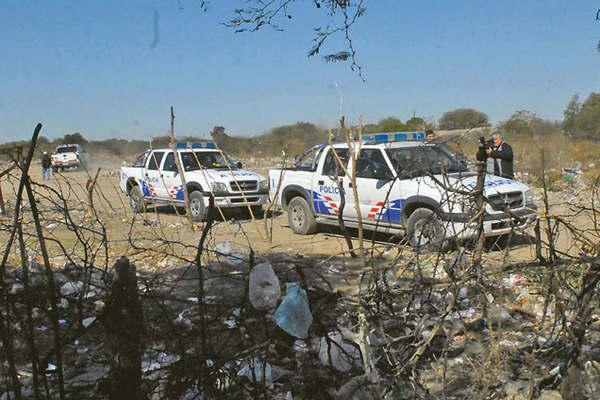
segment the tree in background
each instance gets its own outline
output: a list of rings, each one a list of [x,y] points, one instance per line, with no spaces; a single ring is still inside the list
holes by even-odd
[[[411,117],[406,123],[406,129],[410,131],[423,131],[428,129],[431,128],[429,125],[423,118],[419,117]]]
[[[575,117],[575,121],[572,133],[574,137],[594,139],[600,139],[600,93],[596,93],[592,92],[582,105]]]
[[[499,124],[498,129],[503,133],[507,135],[512,135],[522,137],[535,137],[544,136],[560,132],[561,125],[557,122],[545,120],[537,116],[534,112],[527,110],[519,110],[512,115],[509,119]]]
[[[82,145],[87,143],[88,142],[82,134],[78,132],[71,134],[65,134],[62,140],[64,144],[78,144]]]
[[[489,126],[489,118],[485,113],[469,108],[462,108],[447,112],[440,118],[438,125],[439,129],[449,130],[456,129],[465,129]]]
[[[379,120],[377,124],[368,124],[363,127],[363,132],[367,133],[390,132],[394,132],[403,131],[407,129],[406,125],[399,119],[391,116],[386,118]]]
[[[574,94],[563,112],[564,119],[562,125],[563,130],[568,134],[572,134],[575,128],[576,118],[581,109],[581,104],[579,101],[579,94]]]

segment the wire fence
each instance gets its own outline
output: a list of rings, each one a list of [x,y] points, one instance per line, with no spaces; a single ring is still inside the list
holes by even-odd
[[[0,355],[0,399],[76,399],[81,398],[178,399],[242,398],[257,399],[398,399],[539,397],[554,390],[567,399],[595,398],[600,390],[599,201],[600,180],[586,186],[564,203],[554,201],[545,186],[540,192],[538,217],[533,227],[520,226],[518,217],[511,218],[511,233],[497,240],[484,237],[483,220],[491,200],[484,195],[481,165],[476,186],[466,195],[473,212],[474,239],[416,250],[404,240],[388,236],[384,242],[368,231],[342,230],[349,248],[339,254],[302,255],[281,251],[258,251],[247,230],[272,228],[274,211],[270,208],[264,220],[230,221],[212,211],[205,222],[190,226],[184,216],[165,219],[156,209],[133,215],[115,184],[109,189],[97,181],[108,176],[99,170],[88,173],[84,184],[58,173],[52,184],[32,180],[31,164],[41,125],[37,126],[28,152],[5,176],[4,197],[12,199],[0,223],[3,253],[0,268],[2,351]],[[224,226],[246,246],[232,245],[217,234]],[[194,241],[181,233],[195,228]],[[443,173],[439,185],[448,185]]]

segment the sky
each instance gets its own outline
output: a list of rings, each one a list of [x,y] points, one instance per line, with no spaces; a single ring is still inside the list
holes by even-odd
[[[281,21],[282,32],[267,28],[255,33],[237,33],[223,24],[245,0],[212,0],[206,13],[200,9],[200,0],[85,0],[55,1],[4,0],[0,12],[0,142],[29,138],[37,121],[44,124],[42,135],[53,138],[77,131],[94,140],[112,137],[143,139],[163,134],[170,128],[169,106],[175,107],[177,135],[205,134],[218,124],[234,135],[257,135],[279,125],[305,121],[333,127],[342,113],[351,122],[374,122],[390,115],[406,120],[414,114],[434,121],[447,111],[466,106],[486,112],[494,123],[507,118],[516,110],[528,109],[545,118],[560,120],[566,103],[575,92],[584,98],[592,91],[600,91],[600,52],[595,48],[600,38],[600,21],[596,20],[598,1],[433,1],[365,0],[367,11],[352,31],[358,62],[363,68],[365,82],[345,63],[325,63],[321,57],[307,57],[316,27],[331,20],[306,0],[301,0],[289,11],[293,19]],[[325,50],[343,50],[343,38],[335,38]]]

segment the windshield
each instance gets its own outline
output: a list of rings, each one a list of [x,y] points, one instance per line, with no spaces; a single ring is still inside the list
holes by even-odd
[[[59,147],[56,149],[56,153],[64,153],[77,152],[77,147],[75,146],[61,146],[63,147]]]
[[[467,171],[466,167],[455,158],[450,151],[442,146],[419,146],[417,147],[391,148],[386,150],[391,161],[400,178],[409,178],[431,174],[439,174],[443,172],[450,173]]]
[[[193,171],[201,169],[237,169],[236,165],[227,157],[223,153],[216,151],[212,152],[182,152],[181,155],[182,164],[185,171]]]

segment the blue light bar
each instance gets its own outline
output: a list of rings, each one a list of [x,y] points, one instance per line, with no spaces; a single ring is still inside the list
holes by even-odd
[[[362,136],[362,140],[366,142],[383,143],[393,142],[410,141],[425,141],[425,132],[416,132],[401,132],[381,133],[367,134]]]
[[[194,149],[205,148],[216,149],[216,144],[212,141],[206,141],[202,142],[177,142],[176,144],[176,148],[179,149],[185,149],[190,148]]]

